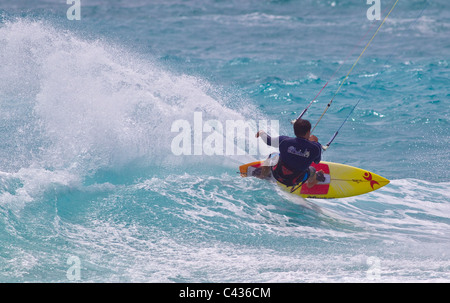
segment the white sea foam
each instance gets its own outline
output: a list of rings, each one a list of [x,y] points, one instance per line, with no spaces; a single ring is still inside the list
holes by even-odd
[[[0,26],[0,101],[3,111],[4,123],[9,127],[4,135],[1,164],[4,172],[12,173],[11,178],[19,178],[23,186],[17,190],[25,201],[32,199],[35,191],[49,183],[66,184],[66,179],[76,179],[94,173],[100,169],[117,169],[136,161],[144,165],[183,165],[190,161],[205,161],[200,157],[183,158],[174,156],[170,149],[172,139],[171,126],[176,119],[192,120],[193,112],[201,112],[205,120],[245,119],[251,106],[233,108],[228,104],[227,96],[204,80],[188,75],[175,73],[165,69],[152,58],[145,58],[121,47],[110,44],[104,41],[83,39],[67,31],[58,30],[43,21],[31,21],[19,19]],[[4,191],[3,198],[11,194]]]

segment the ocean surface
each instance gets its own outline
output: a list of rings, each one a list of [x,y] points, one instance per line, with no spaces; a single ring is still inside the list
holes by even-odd
[[[450,5],[449,1],[400,0],[338,92],[314,133],[324,145],[350,114],[330,148],[323,155],[323,160],[347,164],[368,170],[392,180],[389,185],[368,194],[343,199],[317,200],[288,196],[271,183],[253,178],[241,178],[237,173],[239,164],[265,158],[268,154],[234,151],[227,154],[225,142],[237,140],[225,136],[226,121],[257,121],[260,129],[278,120],[279,134],[293,135],[291,123],[329,80],[328,84],[303,117],[315,123],[395,1],[381,0],[381,20],[368,20],[366,1],[336,0],[255,0],[131,1],[81,0],[79,9],[63,0],[27,1],[0,1],[0,282],[450,282],[450,123]],[[210,119],[223,127],[214,154],[196,150],[197,139],[207,140]],[[194,133],[185,153],[174,152],[174,143],[181,129],[174,127],[176,121],[184,121]],[[194,125],[199,115],[205,125]]]

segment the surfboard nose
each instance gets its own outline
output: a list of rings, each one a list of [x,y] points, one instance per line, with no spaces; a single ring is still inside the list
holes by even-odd
[[[390,180],[387,179],[379,175],[370,172],[366,172],[363,177],[368,181],[372,189],[375,190],[384,186],[390,183]]]

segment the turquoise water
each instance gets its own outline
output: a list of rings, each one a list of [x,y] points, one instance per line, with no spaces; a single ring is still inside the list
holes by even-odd
[[[307,106],[329,79],[329,83],[304,116],[315,123],[381,21],[368,21],[364,1],[81,1],[81,20],[68,21],[66,1],[0,1],[0,267],[0,282],[237,282],[448,282],[450,278],[449,109],[450,13],[448,1],[400,1],[342,87],[314,133],[325,145],[361,97],[361,101],[322,158],[367,169],[391,180],[391,184],[367,195],[337,200],[306,200],[290,197],[264,181],[238,177],[238,165],[267,155],[175,155],[171,145],[177,133],[170,130],[177,119],[192,122],[196,113],[225,125],[227,120],[279,121],[280,134],[292,135],[290,122]],[[381,1],[382,19],[394,1]]]

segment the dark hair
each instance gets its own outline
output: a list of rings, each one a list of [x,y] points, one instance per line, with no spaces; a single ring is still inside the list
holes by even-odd
[[[297,119],[293,126],[294,128],[294,132],[296,136],[297,137],[304,137],[311,129],[311,124],[308,120],[298,119]]]

